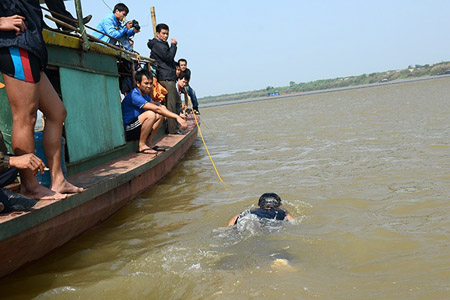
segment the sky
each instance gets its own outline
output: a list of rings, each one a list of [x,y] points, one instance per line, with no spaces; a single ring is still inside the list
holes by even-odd
[[[450,39],[448,17],[450,1],[446,0],[364,0],[307,0],[280,0],[276,1],[262,0],[208,0],[200,1],[158,0],[154,1],[131,0],[123,2],[130,8],[127,20],[136,19],[141,25],[141,32],[135,36],[135,50],[145,57],[151,55],[146,43],[153,35],[150,7],[155,6],[157,23],[167,23],[170,28],[170,37],[179,41],[176,59],[185,58],[192,72],[191,85],[199,97],[213,96],[262,89],[268,86],[288,86],[290,81],[301,82],[402,69],[412,65],[431,64],[450,60]],[[83,13],[94,15],[89,25],[95,27],[111,10],[117,2],[110,0],[82,0]],[[75,15],[74,1],[67,1],[65,7]]]

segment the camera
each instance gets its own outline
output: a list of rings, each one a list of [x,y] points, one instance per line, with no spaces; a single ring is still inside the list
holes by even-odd
[[[139,31],[141,28],[138,21],[134,20],[130,21],[132,22],[132,27]]]

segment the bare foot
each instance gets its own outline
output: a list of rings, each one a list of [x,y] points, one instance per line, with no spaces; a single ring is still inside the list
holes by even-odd
[[[72,184],[66,180],[65,180],[60,184],[56,184],[51,186],[51,190],[58,193],[65,194],[69,194],[80,193],[84,191],[84,189],[80,187],[78,187]]]
[[[27,190],[22,184],[21,186],[20,193],[23,195],[35,200],[61,200],[67,198],[67,195],[54,191],[51,190],[45,187],[40,185],[36,185],[36,187],[32,190]]]

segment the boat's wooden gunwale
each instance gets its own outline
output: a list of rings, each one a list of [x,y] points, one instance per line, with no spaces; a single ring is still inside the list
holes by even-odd
[[[0,256],[7,258],[5,263],[0,266],[0,277],[7,275],[24,265],[40,258],[56,248],[61,246],[90,228],[100,223],[110,216],[129,201],[164,177],[186,153],[193,143],[197,136],[197,131],[191,120],[189,133],[185,135],[166,135],[158,141],[158,145],[169,148],[164,152],[150,160],[148,154],[130,154],[112,162],[78,174],[70,178],[75,184],[85,187],[84,192],[59,201],[43,201],[39,202],[36,209],[18,215],[12,214],[0,216]]]

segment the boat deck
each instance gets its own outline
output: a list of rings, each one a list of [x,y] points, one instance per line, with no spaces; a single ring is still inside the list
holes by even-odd
[[[0,214],[0,242],[38,224],[43,222],[83,204],[91,199],[95,198],[116,187],[118,187],[132,180],[148,170],[153,169],[157,165],[163,163],[164,165],[151,175],[146,181],[142,183],[142,187],[132,187],[124,191],[117,191],[120,193],[127,193],[127,198],[132,198],[162,178],[175,164],[180,157],[173,152],[179,151],[183,155],[186,149],[190,147],[192,143],[180,143],[180,141],[189,137],[194,134],[195,138],[197,133],[194,120],[192,118],[187,120],[189,125],[186,135],[165,135],[157,141],[156,145],[162,147],[167,150],[156,155],[150,154],[132,153],[89,170],[79,173],[68,178],[70,182],[85,189],[83,193],[71,195],[66,199],[60,200],[40,200],[30,211],[24,212],[15,212],[4,214]],[[177,149],[180,147],[184,149]]]
[[[156,144],[167,149],[167,150],[158,155],[131,153],[120,158],[82,172],[68,178],[73,183],[84,188],[84,192],[72,195],[64,200],[51,201],[41,200],[29,212],[0,214],[0,256],[7,258],[0,268],[0,278],[35,260],[39,259],[51,251],[63,245],[92,227],[101,223],[134,198],[164,177],[186,153],[196,139],[198,130],[192,117],[188,122],[188,129],[184,135],[165,135],[158,140]]]

